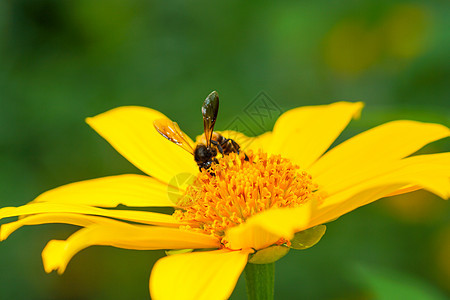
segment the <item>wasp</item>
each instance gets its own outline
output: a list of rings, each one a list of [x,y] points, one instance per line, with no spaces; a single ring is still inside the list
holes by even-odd
[[[223,156],[232,153],[240,154],[240,145],[233,140],[226,138],[220,134],[214,131],[214,128],[218,113],[219,105],[219,97],[217,92],[213,91],[206,98],[201,109],[203,118],[204,130],[204,136],[194,147],[184,134],[180,129],[177,123],[167,119],[154,120],[154,127],[160,134],[170,141],[178,145],[193,155],[195,161],[199,167],[200,171],[209,169],[213,163],[218,163],[217,156],[219,152]]]

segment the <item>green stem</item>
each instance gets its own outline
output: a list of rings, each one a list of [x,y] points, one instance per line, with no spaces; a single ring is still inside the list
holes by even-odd
[[[247,290],[248,300],[269,300],[273,299],[274,295],[274,287],[275,263],[265,264],[256,264],[248,263],[245,268],[245,275]]]

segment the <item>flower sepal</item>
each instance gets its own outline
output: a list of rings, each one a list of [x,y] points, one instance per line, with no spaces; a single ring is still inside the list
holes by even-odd
[[[172,255],[188,253],[193,252],[194,249],[174,249],[172,250],[167,250],[166,249],[165,254],[168,256]]]
[[[284,245],[274,245],[269,247],[259,250],[254,253],[250,255],[248,262],[254,264],[269,264],[274,262],[278,260],[283,257],[289,252],[290,248]]]
[[[294,238],[290,241],[291,243],[290,248],[296,249],[299,250],[303,250],[311,247],[318,243],[320,241],[326,230],[326,226],[324,225],[318,225],[311,228],[295,233]]]

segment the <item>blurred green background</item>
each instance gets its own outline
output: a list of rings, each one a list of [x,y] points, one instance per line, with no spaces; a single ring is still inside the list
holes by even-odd
[[[363,101],[367,104],[360,120],[354,121],[339,139],[341,141],[357,133],[390,120],[407,119],[450,124],[449,4],[445,1],[278,1],[230,1],[215,3],[200,1],[188,4],[183,1],[101,0],[18,0],[0,2],[0,206],[16,206],[26,203],[45,190],[70,182],[109,175],[138,171],[83,122],[85,118],[122,105],[141,105],[158,109],[177,122],[191,137],[202,131],[200,107],[209,91],[218,90],[222,99],[217,129],[225,129],[236,116],[245,116],[243,109],[263,91],[284,111],[302,105],[325,104],[340,100]],[[410,195],[381,200],[330,223],[322,241],[312,249],[291,253],[276,264],[276,299],[444,299],[450,296],[450,209],[448,203],[425,192],[417,192]],[[65,239],[76,228],[62,224],[22,228],[0,245],[0,299],[148,299],[148,279],[152,265],[164,252],[131,251],[104,247],[91,247],[75,256],[64,275],[45,274],[39,254],[49,239]],[[449,139],[429,145],[422,153],[450,151]],[[245,283],[241,277],[232,299],[245,299]],[[254,127],[255,134],[271,129],[274,120],[264,128]]]

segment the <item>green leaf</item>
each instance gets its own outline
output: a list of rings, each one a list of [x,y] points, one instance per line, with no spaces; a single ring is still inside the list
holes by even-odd
[[[326,225],[319,225],[314,227],[313,227],[303,231],[297,232],[294,237],[291,241],[291,245],[290,247],[294,249],[301,250],[309,248],[317,244],[325,233],[326,229]]]

